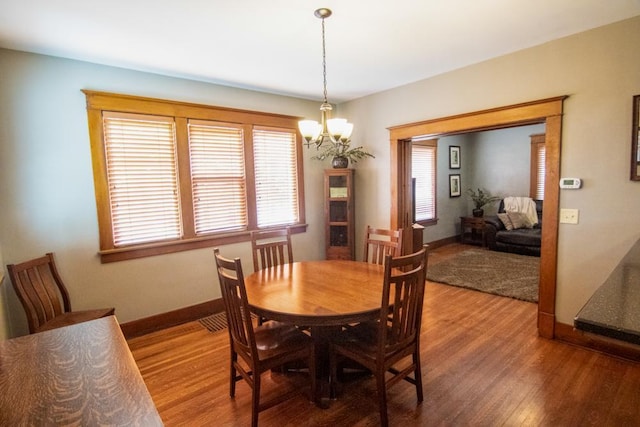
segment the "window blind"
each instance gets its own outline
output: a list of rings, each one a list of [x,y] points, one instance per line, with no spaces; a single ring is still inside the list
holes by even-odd
[[[545,172],[546,174],[545,166],[546,150],[544,144],[537,144],[537,151],[536,149],[537,157],[537,163],[536,174],[537,178],[536,185],[536,191],[535,198],[539,200],[544,200]]]
[[[290,130],[276,130],[256,127],[253,131],[253,146],[254,152],[257,218],[257,227],[264,227],[296,223],[299,219],[298,204],[297,160],[296,151],[296,134]]]
[[[175,125],[172,118],[104,112],[103,121],[105,151],[114,247],[179,238],[182,234],[179,207],[179,197],[176,166]]]
[[[247,228],[247,203],[244,155],[243,130],[238,126],[195,120],[190,120],[188,128],[195,230],[196,235],[207,233],[243,230]]]
[[[416,180],[415,197],[415,221],[435,219],[436,184],[436,147],[432,146],[412,144],[412,177]]]
[[[297,130],[297,117],[118,94],[84,91],[86,95],[99,235],[101,262],[113,262],[245,241],[251,231],[273,225],[292,225],[292,233],[306,230],[304,202],[304,178],[300,136]],[[255,165],[263,160],[271,164],[265,166]],[[273,217],[279,213],[285,216],[278,219]],[[259,140],[254,151],[254,137]]]

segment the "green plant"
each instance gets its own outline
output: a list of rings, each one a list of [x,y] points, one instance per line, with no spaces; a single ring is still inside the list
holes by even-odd
[[[500,200],[501,197],[491,196],[489,192],[480,188],[477,189],[477,192],[470,188],[467,191],[468,196],[470,197],[473,202],[476,209],[480,209],[486,205],[493,202]]]
[[[331,143],[324,148],[322,148],[320,153],[311,158],[313,159],[322,161],[328,158],[332,159],[336,157],[344,157],[350,160],[351,163],[356,163],[364,158],[369,157],[374,158],[376,157],[365,150],[363,146],[350,148],[350,142],[337,142],[335,143]]]

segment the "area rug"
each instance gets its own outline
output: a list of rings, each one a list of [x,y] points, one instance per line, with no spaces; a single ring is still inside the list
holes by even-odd
[[[478,249],[469,249],[440,262],[428,265],[427,280],[462,287],[530,302],[538,302],[539,266],[539,257],[521,255]]]

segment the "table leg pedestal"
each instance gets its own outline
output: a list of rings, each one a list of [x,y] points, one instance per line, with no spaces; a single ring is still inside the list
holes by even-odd
[[[323,326],[321,327],[313,327],[310,329],[311,335],[314,340],[316,363],[316,377],[318,389],[318,405],[322,408],[328,408],[330,399],[330,383],[329,348],[332,337],[341,331],[341,326]]]

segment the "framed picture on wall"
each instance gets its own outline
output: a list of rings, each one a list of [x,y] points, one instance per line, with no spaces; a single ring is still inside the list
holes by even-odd
[[[461,165],[460,160],[460,146],[450,146],[449,149],[449,155],[450,169],[460,169]]]
[[[460,174],[450,174],[449,177],[449,181],[450,197],[457,197],[461,196],[461,181]]]

